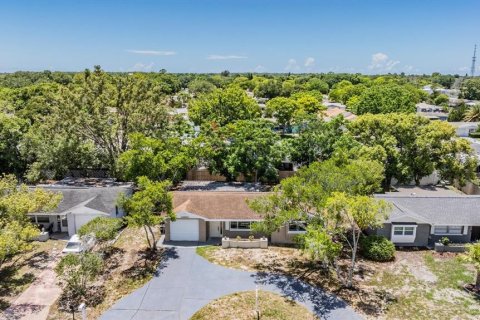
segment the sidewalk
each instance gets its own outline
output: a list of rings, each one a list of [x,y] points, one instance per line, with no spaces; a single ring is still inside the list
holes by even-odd
[[[13,304],[0,315],[0,319],[15,320],[43,320],[47,319],[50,307],[58,298],[61,293],[61,288],[58,287],[56,283],[56,275],[54,269],[60,257],[60,253],[57,253],[48,263],[43,271],[38,276],[36,280],[17,298]]]

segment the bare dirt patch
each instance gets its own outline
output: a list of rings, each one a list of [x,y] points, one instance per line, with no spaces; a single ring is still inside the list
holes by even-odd
[[[129,227],[124,229],[116,242],[110,250],[104,255],[104,270],[96,285],[102,286],[105,294],[101,303],[94,307],[87,308],[88,319],[96,319],[117,301],[121,298],[137,289],[150,280],[156,272],[162,253],[161,249],[156,253],[149,252],[143,229]],[[57,320],[71,318],[71,314],[66,313],[58,309],[58,302],[50,310],[48,319]],[[159,231],[156,229],[156,236],[159,237]]]
[[[219,247],[206,247],[197,251],[211,262],[228,267],[252,271],[262,271],[287,274],[322,288],[339,296],[346,301],[366,318],[375,319],[476,319],[480,316],[480,303],[463,290],[463,285],[473,280],[473,268],[459,260],[456,254],[439,255],[427,250],[421,251],[397,251],[395,261],[379,263],[359,258],[354,278],[355,290],[348,290],[343,287],[334,274],[323,269],[317,264],[312,263],[296,248],[270,247],[266,249],[223,249]],[[339,263],[343,270],[349,262],[347,259],[341,259]]]

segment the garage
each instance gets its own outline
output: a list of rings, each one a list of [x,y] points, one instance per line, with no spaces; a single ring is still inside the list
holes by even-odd
[[[170,223],[170,240],[175,241],[199,241],[199,219],[178,219]]]

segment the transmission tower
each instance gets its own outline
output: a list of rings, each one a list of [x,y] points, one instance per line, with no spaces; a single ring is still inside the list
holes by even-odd
[[[471,73],[471,77],[474,77],[475,71],[476,55],[476,47],[477,47],[475,44],[474,49],[474,53],[472,58]]]

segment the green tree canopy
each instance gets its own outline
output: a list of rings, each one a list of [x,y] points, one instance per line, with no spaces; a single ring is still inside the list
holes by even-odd
[[[185,175],[188,170],[194,166],[197,162],[194,152],[190,146],[183,143],[180,138],[172,137],[161,139],[147,137],[140,133],[135,133],[130,136],[129,149],[120,155],[117,161],[117,172],[122,179],[128,181],[136,181],[140,176],[145,176],[152,180],[163,180],[167,179],[175,183],[179,182]]]
[[[269,121],[262,119],[257,120],[240,120],[218,129],[205,131],[196,143],[202,144],[204,153],[203,157],[207,163],[210,170],[213,172],[222,174],[230,180],[235,180],[240,174],[244,174],[246,178],[252,181],[272,181],[276,180],[278,174],[276,168],[284,158],[286,153],[278,135],[272,131],[273,125]]]
[[[246,120],[261,117],[260,108],[256,102],[245,93],[242,89],[235,87],[231,87],[224,90],[216,90],[210,94],[203,95],[192,101],[189,107],[189,117],[196,125],[200,125],[204,123],[215,123],[218,125],[222,126],[237,120]]]
[[[125,219],[129,225],[144,228],[149,248],[155,251],[157,248],[157,240],[153,228],[168,218],[175,220],[175,215],[172,206],[172,197],[169,191],[171,184],[169,180],[155,182],[151,181],[146,177],[139,177],[137,185],[138,189],[131,197],[126,197],[123,193],[119,199],[119,204],[125,209],[128,214]]]
[[[367,89],[358,97],[358,101],[352,106],[348,106],[351,108],[352,112],[358,115],[369,113],[375,114],[382,113],[402,112],[411,113],[415,112],[416,108],[415,106],[419,99],[417,95],[406,87],[394,84],[388,84],[384,85],[375,85]]]

